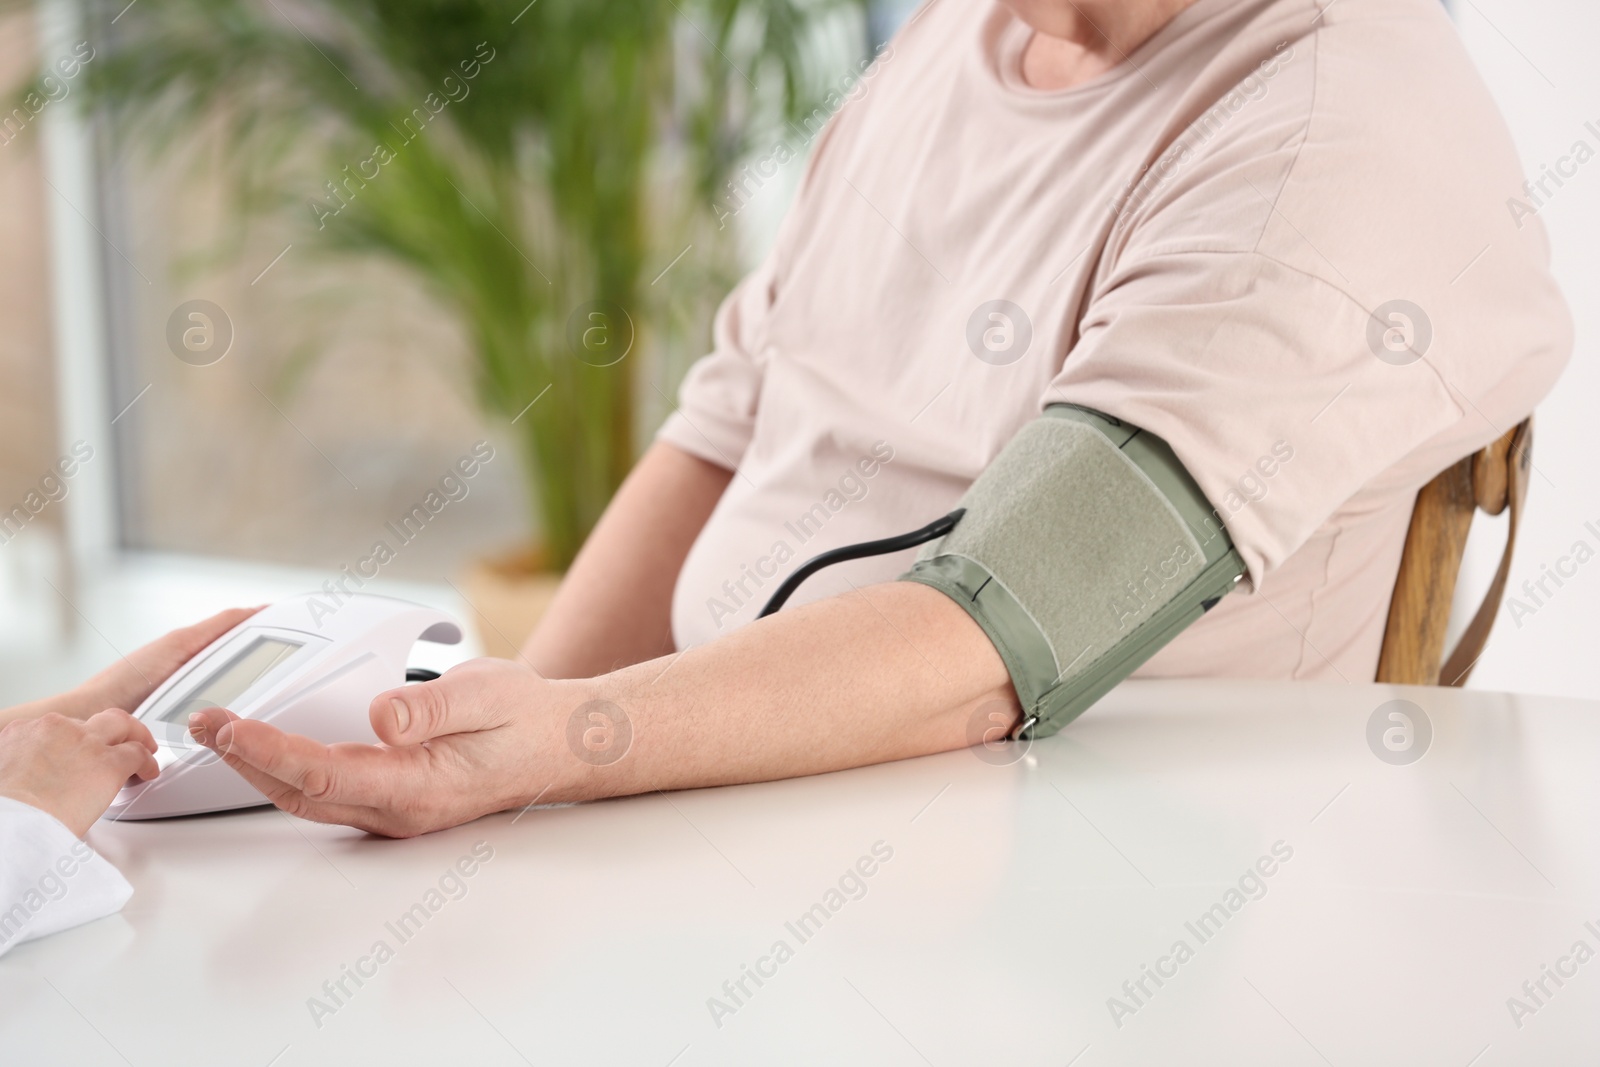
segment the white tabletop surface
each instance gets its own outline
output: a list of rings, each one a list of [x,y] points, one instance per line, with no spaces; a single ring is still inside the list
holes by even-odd
[[[0,1064],[628,1064],[997,1064],[1550,1065],[1600,1062],[1600,959],[1571,955],[1578,941],[1600,953],[1600,704],[1447,690],[1258,683],[1132,683],[1029,752],[972,750],[807,779],[505,814],[416,840],[390,841],[292,820],[274,810],[94,828],[89,841],[124,871],[137,891],[122,914],[16,949],[0,963]],[[1368,719],[1397,696],[1422,708],[1432,731],[1420,760],[1387,763],[1368,745]],[[1228,891],[1276,845],[1285,859],[1231,900]],[[434,896],[443,874],[475,849],[493,856]],[[394,923],[417,903],[427,915],[401,941]],[[1227,917],[1198,934],[1190,925],[1218,903]],[[816,904],[828,917],[798,933],[791,925]],[[1144,965],[1169,973],[1157,987]],[[1543,966],[1570,972],[1556,985]]]

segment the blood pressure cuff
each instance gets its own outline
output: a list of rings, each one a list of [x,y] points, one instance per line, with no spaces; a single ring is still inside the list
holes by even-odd
[[[961,499],[965,513],[951,532],[926,546],[903,579],[933,586],[959,603],[987,633],[1007,667],[1024,712],[1018,737],[1047,736],[1080,714],[1229,592],[1245,571],[1242,560],[1202,492],[1163,439],[1085,407],[1052,405],[1013,438]]]

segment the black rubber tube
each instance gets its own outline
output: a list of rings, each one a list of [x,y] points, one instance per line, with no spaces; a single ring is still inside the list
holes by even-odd
[[[806,579],[825,567],[841,562],[899,551],[942,537],[955,527],[966,512],[962,507],[917,530],[893,537],[841,547],[818,555],[804,563],[783,582],[756,617],[763,618],[777,611]]]

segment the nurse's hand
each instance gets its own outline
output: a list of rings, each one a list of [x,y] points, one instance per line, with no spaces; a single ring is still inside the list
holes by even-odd
[[[156,777],[158,768],[153,755],[158,747],[148,729],[123,710],[105,710],[81,722],[54,714],[11,724],[0,730],[0,795],[31,805],[53,816],[81,838],[132,775],[145,780]]]
[[[577,683],[545,680],[517,662],[484,658],[459,665],[437,680],[380,693],[369,708],[370,721],[382,744],[324,744],[215,708],[194,714],[189,731],[285,812],[314,821],[345,824],[388,837],[408,837],[457,825],[478,817],[535,802],[581,799],[596,794],[583,783],[596,768],[573,757],[565,740],[565,717],[558,710],[577,697]]]
[[[122,657],[62,698],[68,705],[54,710],[76,718],[86,718],[106,708],[136,709],[167,678],[212,642],[260,610],[259,606],[225,610],[192,625],[171,631]]]
[[[52,713],[82,721],[108,708],[134,710],[176,670],[213,641],[261,609],[256,607],[225,610],[190,626],[174,630],[122,657],[79,686],[62,694],[0,711],[0,725],[37,718]]]

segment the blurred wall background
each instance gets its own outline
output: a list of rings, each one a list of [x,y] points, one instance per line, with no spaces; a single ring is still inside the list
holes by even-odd
[[[116,420],[97,427],[93,445],[105,479],[81,481],[0,547],[0,703],[48,693],[160,630],[234,602],[257,602],[316,586],[356,558],[481,439],[497,451],[463,497],[403,549],[371,589],[428,600],[464,615],[457,578],[466,561],[528,538],[530,508],[515,449],[482,417],[467,390],[468,343],[406,273],[381,263],[329,262],[294,246],[290,228],[259,222],[220,261],[200,254],[232,230],[213,162],[179,149],[148,163],[118,152],[92,123],[76,133],[98,149],[93,203],[67,204],[43,125],[69,122],[66,107],[56,106],[0,149],[0,508],[22,500],[71,446],[83,420],[61,416],[54,316],[92,313],[70,302],[98,292],[106,328],[105,405]],[[1588,297],[1600,283],[1600,173],[1585,168],[1540,210],[1577,324],[1578,351],[1556,394],[1540,410],[1530,506],[1510,593],[1583,540],[1600,549],[1600,472],[1592,462],[1600,432],[1588,406],[1600,392],[1600,311]],[[1600,74],[1586,55],[1586,42],[1600,41],[1600,10],[1573,0],[1462,0],[1453,7],[1465,41],[1504,111],[1530,174],[1585,137],[1600,149]],[[1515,623],[1504,611],[1472,683],[1475,687],[1600,697],[1600,664],[1588,651],[1600,629],[1600,563],[1594,563]],[[173,358],[167,327],[175,309],[197,299],[222,308],[233,336],[228,355],[201,373]],[[101,239],[102,273],[54,310],[50,266],[64,255],[52,214],[93,220]],[[113,485],[104,539],[117,550],[109,565],[86,574],[68,565],[63,523],[97,486]],[[762,187],[739,217],[742,259],[754,263],[769,243],[803,165],[798,159]],[[14,84],[39,56],[39,21],[27,14],[0,20],[0,84]],[[1479,519],[1468,551],[1458,615],[1480,595],[1498,558],[1505,522]],[[875,6],[861,32],[863,47],[891,32],[913,5],[898,0]],[[645,421],[658,418],[666,403],[648,400]]]
[[[0,500],[20,499],[35,475],[54,460],[53,378],[49,324],[47,273],[40,267],[48,258],[43,198],[46,194],[39,154],[6,144],[0,156],[0,248],[0,319],[5,325],[0,331]],[[15,84],[35,61],[35,25],[29,17],[0,22],[0,84]]]
[[[1553,596],[1529,595],[1523,583],[1538,580],[1581,542],[1600,552],[1600,424],[1594,413],[1600,386],[1600,163],[1590,162],[1543,203],[1537,214],[1549,233],[1555,272],[1569,303],[1575,322],[1575,352],[1557,388],[1538,410],[1527,519],[1519,541],[1508,590],[1534,610],[1517,618],[1503,606],[1487,649],[1471,680],[1472,687],[1600,698],[1600,658],[1593,653],[1600,635],[1600,560],[1581,565],[1561,586],[1545,582]],[[1520,152],[1525,173],[1536,178],[1585,140],[1592,153],[1600,151],[1600,72],[1591,53],[1600,36],[1600,7],[1577,0],[1454,0],[1453,11],[1468,48],[1505,115]],[[1478,516],[1470,539],[1457,608],[1477,603],[1498,562],[1506,521]],[[1427,131],[1418,131],[1417,151],[1427,151]]]
[[[0,146],[0,325],[0,508],[9,509],[31,492],[57,459],[56,385],[48,265],[51,260],[45,198],[49,195],[40,151],[25,146],[26,129]],[[49,591],[38,576],[56,573],[63,514],[47,508],[27,528],[11,536],[0,549],[0,604],[39,603]],[[36,63],[39,29],[30,14],[0,20],[0,85],[15,85]],[[18,647],[30,624],[8,607],[0,611],[0,647]],[[41,629],[53,628],[56,613],[52,610],[44,620],[32,620]]]

